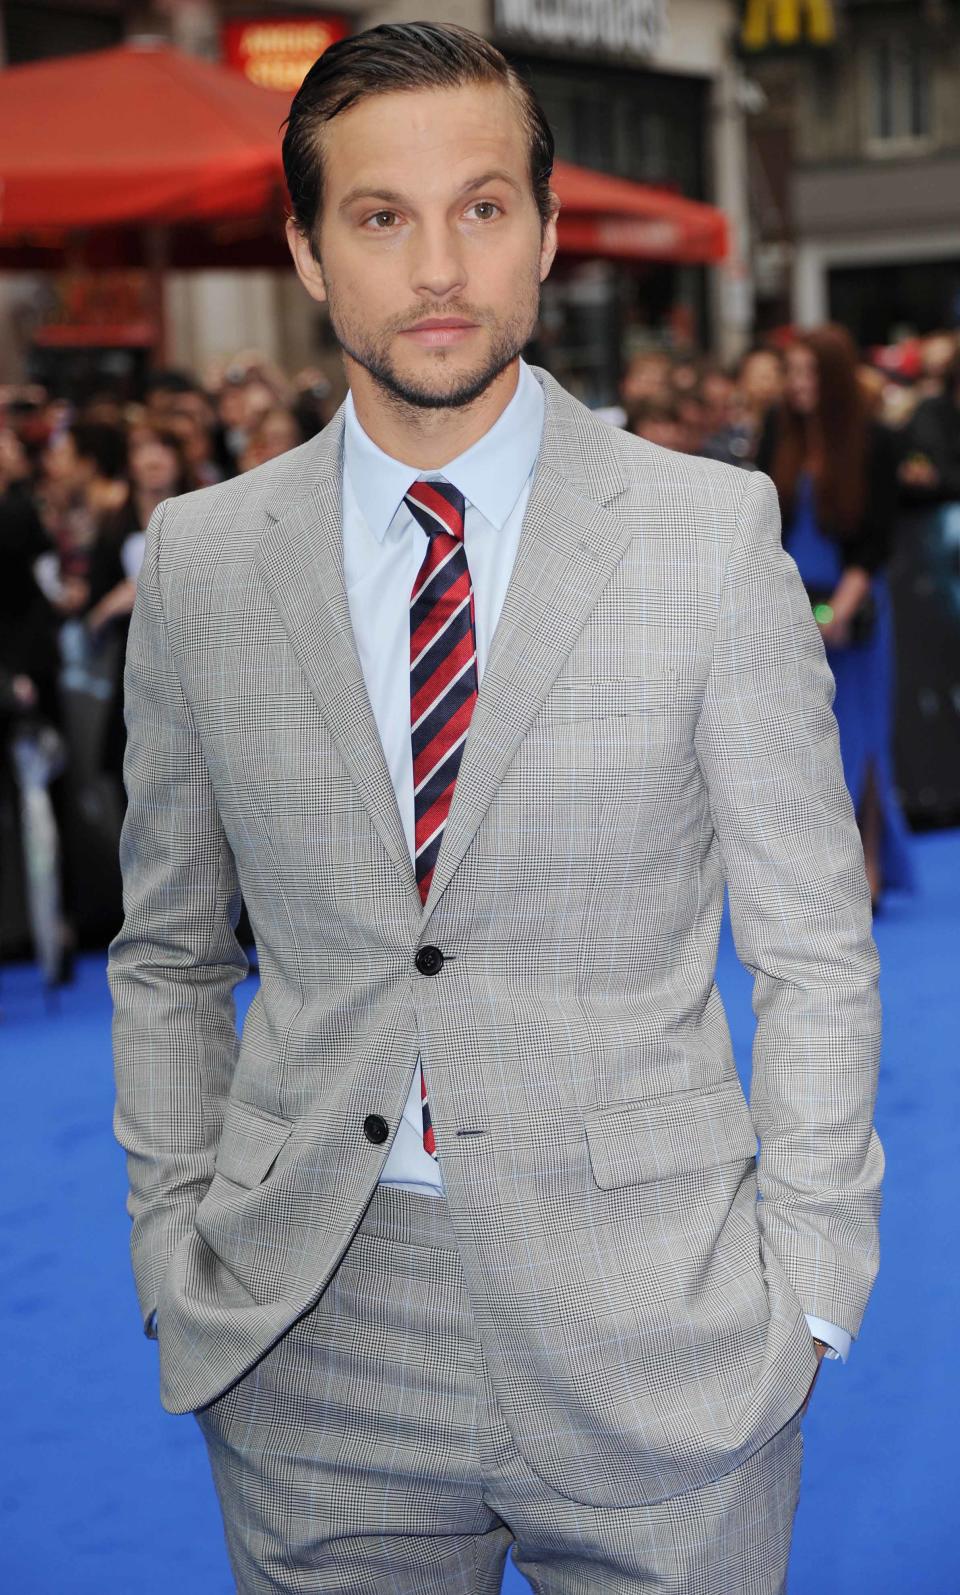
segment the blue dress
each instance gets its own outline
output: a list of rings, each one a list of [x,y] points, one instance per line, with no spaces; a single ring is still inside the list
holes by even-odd
[[[912,890],[915,882],[907,828],[896,797],[891,755],[893,686],[893,619],[886,579],[877,573],[872,578],[877,621],[867,642],[826,651],[836,684],[834,711],[837,720],[845,779],[856,811],[860,812],[871,766],[883,821],[881,859],[884,889]],[[797,565],[803,581],[810,589],[834,590],[843,574],[843,560],[838,544],[821,531],[817,521],[813,480],[807,471],[798,477],[794,514],[784,533],[784,546]]]

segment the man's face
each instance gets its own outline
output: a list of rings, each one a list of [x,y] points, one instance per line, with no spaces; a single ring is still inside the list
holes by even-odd
[[[783,385],[783,371],[780,361],[776,355],[769,351],[759,350],[749,356],[742,368],[740,385],[742,394],[748,403],[760,408],[765,408],[777,402],[781,397]]]
[[[51,442],[44,455],[44,473],[47,480],[55,485],[72,488],[79,485],[84,478],[80,460],[71,434],[63,433]]]
[[[0,421],[0,490],[4,485],[27,479],[30,473],[29,463],[26,452],[19,438],[12,428],[5,426]]]
[[[819,400],[819,383],[817,362],[813,351],[805,345],[799,343],[787,348],[785,363],[785,393],[789,403],[799,414],[810,415],[816,410]]]
[[[517,357],[537,326],[540,288],[556,249],[555,221],[542,228],[530,184],[527,137],[516,101],[505,87],[485,84],[370,96],[337,117],[324,128],[325,182],[323,210],[317,231],[319,265],[291,222],[287,233],[301,279],[314,298],[327,301],[333,329],[350,365],[364,369],[384,393],[415,408],[446,408],[470,403]]]

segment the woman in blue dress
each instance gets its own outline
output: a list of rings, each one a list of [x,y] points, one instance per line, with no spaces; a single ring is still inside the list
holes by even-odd
[[[892,436],[871,417],[857,377],[857,351],[846,329],[832,325],[799,334],[787,352],[784,400],[769,416],[757,455],[757,466],[772,475],[781,501],[784,546],[798,566],[819,623],[836,685],[835,703],[844,771],[860,827],[868,879],[875,907],[884,888],[911,889],[914,883],[907,828],[896,798],[891,753],[893,630],[889,595],[883,571],[888,556],[897,502],[896,453]]]

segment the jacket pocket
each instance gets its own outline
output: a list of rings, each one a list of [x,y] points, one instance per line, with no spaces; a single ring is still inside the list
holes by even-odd
[[[226,1105],[222,1132],[215,1159],[215,1172],[246,1188],[253,1188],[265,1180],[293,1129],[293,1124],[238,1099],[229,1098]]]
[[[601,719],[607,716],[643,715],[668,711],[679,706],[676,671],[669,674],[664,670],[645,678],[560,677],[554,684],[543,703],[541,713],[544,720],[576,721]]]
[[[720,1086],[589,1111],[584,1120],[591,1168],[598,1187],[609,1189],[701,1171],[732,1162],[751,1160],[757,1152],[757,1139],[745,1098],[737,1080]]]

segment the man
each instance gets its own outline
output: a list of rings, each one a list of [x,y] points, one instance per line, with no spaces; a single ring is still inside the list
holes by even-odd
[[[207,1441],[240,1590],[493,1594],[508,1548],[537,1591],[780,1591],[799,1482],[801,1411],[826,1341],[845,1356],[874,1278],[881,1152],[870,1126],[877,1065],[876,968],[860,845],[840,769],[828,670],[799,578],[782,553],[769,479],[670,454],[597,422],[548,377],[520,362],[557,243],[551,138],[534,99],[493,48],[459,27],[381,26],[331,48],[295,98],[283,149],[294,210],[288,240],[304,288],[327,307],[345,358],[351,398],[320,438],[226,486],[167,504],[151,526],[129,650],[125,925],[111,948],[120,1139],[129,1155],[135,1272],[146,1326],[159,1334],[163,1404],[196,1413]],[[755,971],[758,1026],[751,1110],[739,1086],[713,974],[725,881],[742,958]],[[230,992],[248,967],[234,936],[242,890],[259,951],[261,983],[237,1045]]]

